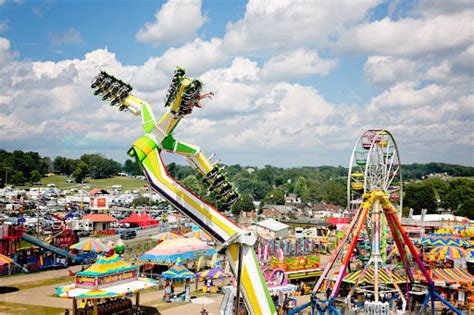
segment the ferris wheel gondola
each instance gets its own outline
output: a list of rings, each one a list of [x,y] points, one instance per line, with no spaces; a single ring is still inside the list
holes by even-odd
[[[402,169],[397,144],[392,134],[387,130],[379,128],[371,128],[364,132],[358,139],[354,146],[350,162],[347,180],[347,195],[348,209],[354,211],[360,206],[363,194],[371,191],[380,190],[388,194],[392,203],[399,211],[401,218],[401,212],[403,204],[403,194]]]

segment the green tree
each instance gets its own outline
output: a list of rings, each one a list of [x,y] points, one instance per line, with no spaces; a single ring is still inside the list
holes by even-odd
[[[73,173],[73,175],[75,178],[76,183],[82,183],[86,176],[88,171],[88,167],[86,163],[84,161],[80,161],[77,166]]]
[[[420,214],[422,209],[427,209],[427,213],[435,213],[437,206],[437,202],[434,190],[430,183],[422,182],[405,185],[405,197],[404,202],[405,206],[409,208],[413,208],[415,214]]]
[[[94,179],[113,177],[122,170],[121,164],[114,160],[105,158],[103,155],[97,154],[86,154],[81,156],[80,160],[86,162],[88,170],[88,174]]]
[[[142,174],[142,172],[140,166],[136,161],[132,161],[131,159],[127,159],[125,162],[123,167],[123,171],[129,175],[138,175]]]
[[[306,178],[303,176],[299,176],[295,184],[294,193],[295,193],[303,199],[306,199],[308,192],[308,184]]]
[[[37,170],[33,170],[30,174],[30,181],[33,182],[31,183],[40,182],[42,177],[39,171]]]
[[[285,203],[285,192],[280,189],[275,189],[267,193],[267,194],[264,199],[264,203],[267,204],[284,205]]]
[[[243,211],[251,211],[255,209],[253,202],[254,201],[252,196],[251,195],[247,193],[248,194],[242,194],[240,199],[236,202],[232,208],[232,213],[238,215]]]
[[[322,201],[323,197],[322,188],[320,183],[316,181],[312,181],[308,183],[308,189],[306,195],[302,196],[302,201],[305,203],[317,203]]]
[[[335,204],[343,207],[346,206],[347,200],[345,183],[341,180],[329,180],[323,184],[322,188],[322,192],[323,200],[329,203]]]
[[[464,216],[471,220],[474,220],[474,198],[469,198],[465,200],[464,200],[463,204],[459,207],[457,215],[462,216]]]
[[[12,177],[12,182],[16,185],[24,185],[26,181],[26,179],[22,171],[17,171]]]

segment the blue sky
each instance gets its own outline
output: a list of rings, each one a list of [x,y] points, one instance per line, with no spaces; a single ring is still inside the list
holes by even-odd
[[[88,152],[100,152],[123,161],[127,148],[141,133],[137,120],[107,108],[91,95],[86,85],[98,70],[106,69],[134,85],[136,95],[153,103],[158,114],[174,65],[184,65],[191,75],[200,77],[216,95],[203,109],[187,118],[176,134],[184,140],[200,145],[206,152],[216,152],[223,162],[253,165],[348,165],[352,144],[367,127],[379,126],[392,130],[400,144],[402,161],[407,162],[440,161],[473,165],[472,84],[474,47],[472,21],[473,11],[469,1],[387,1],[371,0],[356,2],[347,0],[306,2],[264,1],[171,0],[167,1],[20,1],[0,0],[0,83],[4,83],[0,88],[0,148],[35,150],[50,156],[63,155],[75,157]]]

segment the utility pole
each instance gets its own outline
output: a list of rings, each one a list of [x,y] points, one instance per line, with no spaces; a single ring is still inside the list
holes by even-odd
[[[5,187],[7,186],[8,182],[8,173],[7,171],[12,168],[8,167],[5,166],[4,169],[5,167]]]
[[[81,187],[80,194],[81,198],[80,209],[80,214],[81,220],[84,214],[83,213],[84,202],[83,204],[83,181],[81,181]]]

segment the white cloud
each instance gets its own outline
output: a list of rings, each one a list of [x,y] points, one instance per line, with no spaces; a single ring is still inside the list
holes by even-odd
[[[380,1],[375,0],[358,2],[348,0],[326,1],[278,1],[250,0],[247,5],[244,18],[234,23],[228,23],[223,45],[229,52],[254,52],[260,50],[284,49],[294,46],[322,46],[326,44],[331,36],[335,35],[344,28],[351,26],[363,20],[370,9],[375,7]]]
[[[342,34],[338,42],[338,47],[345,51],[357,51],[373,54],[407,56],[420,56],[424,54],[433,54],[466,47],[472,43],[473,39],[472,19],[473,15],[473,10],[469,10],[451,15],[443,15],[427,18],[407,18],[396,21],[394,21],[387,17],[381,20],[361,24],[348,30]]]
[[[366,77],[370,82],[378,84],[391,83],[400,80],[413,80],[417,73],[417,62],[403,58],[396,58],[389,56],[369,56],[364,66],[364,70]]]
[[[143,90],[150,91],[158,87],[163,88],[167,87],[170,79],[170,73],[173,73],[176,66],[181,66],[188,70],[188,75],[194,76],[198,76],[207,70],[214,67],[228,58],[223,53],[221,47],[222,40],[214,38],[206,42],[198,38],[193,41],[186,44],[178,48],[171,48],[167,50],[159,57],[152,57],[147,60],[143,66],[138,68],[136,73],[133,76],[133,80],[137,86]]]
[[[451,63],[447,60],[443,60],[440,64],[429,67],[426,72],[425,77],[426,80],[446,80],[451,74]]]
[[[50,43],[54,46],[58,46],[70,44],[80,44],[82,41],[81,35],[78,31],[71,27],[68,31],[64,32],[49,32],[48,36]]]
[[[464,11],[469,10],[473,8],[473,4],[471,0],[452,0],[448,1],[442,0],[423,0],[419,2],[417,7],[415,11],[417,11],[425,16],[434,16],[451,14]]]
[[[16,56],[16,54],[10,50],[11,45],[9,40],[5,38],[1,37],[0,38],[0,65],[12,59]]]
[[[201,8],[201,0],[170,0],[162,6],[160,10],[155,13],[156,22],[150,23],[146,23],[137,33],[135,37],[139,42],[150,43],[156,46],[160,46],[163,42],[174,44],[183,43],[196,36],[196,33],[206,20],[206,17],[202,15]]]
[[[314,74],[322,75],[322,76],[326,75],[336,66],[337,62],[332,59],[324,59],[320,58],[317,52],[304,49],[298,49],[293,51],[275,56],[269,59],[265,64],[262,70],[263,77],[272,80],[299,80]]]

